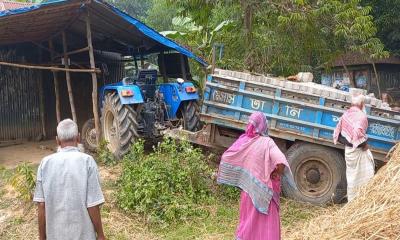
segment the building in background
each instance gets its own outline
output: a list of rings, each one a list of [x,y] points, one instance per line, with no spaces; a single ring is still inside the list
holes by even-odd
[[[374,93],[376,97],[381,97],[380,95],[387,92],[393,99],[392,101],[400,101],[400,57],[393,56],[383,59],[374,59],[373,61],[369,58],[361,54],[353,53],[349,53],[338,59],[334,62],[331,69],[325,70],[321,76],[321,84],[327,85],[345,90],[351,87],[366,89],[370,93]]]

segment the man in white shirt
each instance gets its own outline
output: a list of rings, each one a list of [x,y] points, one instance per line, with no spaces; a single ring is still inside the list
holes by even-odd
[[[104,203],[104,197],[101,190],[99,175],[96,162],[90,155],[80,152],[78,147],[79,137],[78,128],[75,122],[67,118],[59,123],[57,129],[57,142],[59,146],[58,152],[48,156],[43,159],[38,169],[36,187],[33,201],[38,203],[38,211],[39,233],[40,240],[48,239],[65,240],[69,239],[74,240],[82,239],[86,240],[105,239],[102,226],[100,211],[100,205]]]

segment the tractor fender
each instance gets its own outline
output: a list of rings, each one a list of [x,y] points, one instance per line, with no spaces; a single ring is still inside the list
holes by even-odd
[[[196,101],[200,99],[199,98],[198,90],[195,92],[187,92],[186,88],[194,88],[194,84],[190,82],[186,82],[182,84],[176,83],[169,83],[161,84],[159,88],[160,93],[162,93],[164,97],[164,100],[167,106],[168,112],[170,119],[172,119],[176,118],[177,113],[182,102],[192,101]]]
[[[135,85],[105,85],[101,90],[100,101],[101,99],[100,103],[102,103],[106,93],[111,92],[117,92],[120,99],[122,105],[127,105],[144,103],[144,100],[141,92],[139,87]],[[122,96],[122,92],[127,90],[129,90],[134,94],[131,96]]]

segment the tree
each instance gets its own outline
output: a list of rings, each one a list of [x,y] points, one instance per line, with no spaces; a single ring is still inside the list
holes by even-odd
[[[139,20],[144,21],[147,16],[147,12],[150,8],[152,5],[152,0],[108,0],[108,2],[114,5],[120,9],[126,12],[133,17],[138,19]]]
[[[349,51],[357,51],[366,53],[373,57],[387,56],[379,39],[375,38],[376,28],[370,15],[371,7],[361,7],[359,0],[342,1],[338,0],[322,0],[318,1],[308,0],[232,0],[226,5],[227,1],[193,0],[179,0],[174,4],[185,9],[180,12],[183,16],[196,16],[191,19],[198,25],[209,26],[215,17],[220,15],[215,9],[230,8],[234,13],[229,14],[236,27],[227,36],[214,39],[225,43],[227,56],[234,61],[226,61],[231,65],[237,63],[236,68],[244,67],[248,69],[260,72],[270,72],[278,74],[291,74],[303,70],[311,71],[327,64],[340,55]],[[205,1],[207,3],[206,7],[202,7]]]
[[[374,17],[374,21],[378,29],[378,36],[385,45],[386,48],[393,53],[400,55],[400,14],[399,16],[400,8],[400,0],[387,0],[383,1],[379,0],[364,0],[363,5],[372,7],[372,14]]]
[[[172,5],[168,4],[167,0],[153,0],[152,2],[152,6],[148,9],[147,14],[147,18],[146,16],[145,23],[147,24],[158,31],[164,31],[171,30],[173,27],[172,23],[172,19],[178,15],[178,8]]]

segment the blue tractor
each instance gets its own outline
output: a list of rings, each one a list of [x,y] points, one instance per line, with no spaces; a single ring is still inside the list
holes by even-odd
[[[200,130],[199,104],[198,106],[199,95],[198,90],[191,81],[190,73],[188,71],[189,67],[186,57],[185,61],[179,61],[179,64],[184,64],[184,67],[179,67],[180,74],[174,74],[168,73],[168,69],[160,69],[164,76],[160,75],[158,69],[139,69],[136,64],[136,73],[132,76],[123,78],[120,82],[103,86],[100,91],[101,130],[103,139],[108,142],[108,149],[119,159],[128,152],[132,143],[141,138],[152,141],[159,139],[162,135],[162,131],[171,128],[181,128],[191,131],[196,131]],[[83,139],[86,148],[93,151],[97,146],[93,118],[84,124],[82,131]],[[163,82],[159,83],[159,78],[163,77]],[[185,58],[181,54],[180,58]]]

